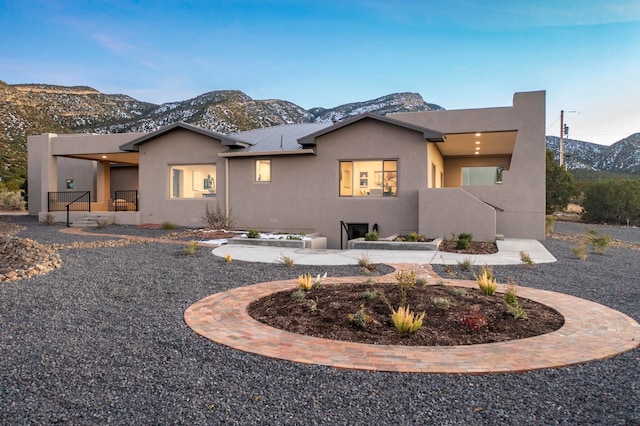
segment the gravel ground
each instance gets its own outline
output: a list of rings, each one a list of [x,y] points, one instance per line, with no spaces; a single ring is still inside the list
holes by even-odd
[[[0,285],[0,424],[43,424],[63,422],[74,424],[348,424],[456,424],[474,425],[517,424],[640,424],[640,348],[606,360],[563,368],[522,373],[472,376],[380,373],[342,370],[270,359],[233,350],[199,337],[183,323],[183,310],[204,296],[236,287],[274,279],[294,278],[301,272],[357,275],[357,267],[292,267],[235,261],[229,264],[211,255],[208,249],[199,248],[195,256],[182,256],[180,246],[155,243],[93,249],[62,250],[63,267],[48,274]],[[500,281],[512,277],[522,285],[564,292],[608,305],[640,321],[639,288],[636,274],[640,251],[613,248],[602,255],[591,255],[583,261],[572,258],[568,241],[549,239],[543,243],[559,261],[553,264],[536,265],[530,270],[517,265],[493,268]],[[29,227],[19,235],[45,243],[78,241],[86,238],[57,233],[60,228],[42,226],[22,216],[13,220]],[[614,238],[638,238],[637,228],[615,228]],[[441,268],[438,273],[449,279]]]

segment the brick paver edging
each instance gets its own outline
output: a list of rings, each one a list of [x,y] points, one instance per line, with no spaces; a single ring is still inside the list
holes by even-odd
[[[336,368],[400,372],[433,373],[466,373],[475,374],[513,372],[559,367],[610,357],[637,347],[640,342],[640,325],[628,316],[602,305],[564,294],[524,287],[518,289],[519,296],[547,305],[563,315],[566,323],[557,331],[543,335],[507,342],[461,346],[390,346],[355,343],[305,336],[277,329],[258,322],[248,315],[247,307],[253,301],[276,292],[297,288],[297,280],[268,282],[234,289],[206,297],[188,308],[184,315],[185,323],[197,333],[215,342],[240,350],[269,357],[303,363],[331,366]],[[398,269],[412,269],[433,284],[437,278],[428,265],[390,265]],[[326,285],[362,281],[362,277],[328,278],[322,283]],[[455,281],[455,287],[476,287],[475,281]],[[377,277],[381,281],[389,281],[393,276]],[[502,285],[499,291],[505,291]]]

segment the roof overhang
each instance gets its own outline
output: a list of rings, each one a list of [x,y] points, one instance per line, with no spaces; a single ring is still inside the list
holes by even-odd
[[[239,151],[241,152],[228,151],[217,154],[222,158],[242,157],[259,157],[272,156],[293,155],[316,154],[315,149],[311,148],[303,148],[303,149],[284,151],[255,152]]]
[[[478,132],[466,133],[447,133],[445,142],[437,145],[442,155],[446,157],[460,156],[493,155],[512,155],[516,143],[517,131],[511,131]]]

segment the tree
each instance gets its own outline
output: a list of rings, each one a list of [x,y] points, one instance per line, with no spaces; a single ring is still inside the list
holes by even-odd
[[[584,220],[588,222],[625,224],[635,225],[640,224],[640,180],[620,179],[593,182],[588,185],[585,190],[584,209],[585,209]]]
[[[558,210],[565,209],[571,197],[577,195],[576,187],[572,175],[564,168],[555,162],[553,152],[548,150],[546,152],[546,213],[551,214]]]

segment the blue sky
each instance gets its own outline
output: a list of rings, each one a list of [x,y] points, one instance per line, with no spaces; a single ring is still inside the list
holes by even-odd
[[[514,91],[547,90],[547,135],[558,135],[560,110],[579,111],[565,114],[571,137],[607,145],[640,130],[640,0],[503,0],[481,1],[467,0],[381,1],[377,0],[273,1],[64,1],[0,0],[0,79],[10,84],[35,83],[90,86],[105,93],[124,93],[146,102],[160,103],[187,99],[211,90],[239,89],[254,99],[282,98],[308,109],[315,106],[330,107],[404,91],[420,93],[425,100],[448,109],[510,106]]]

